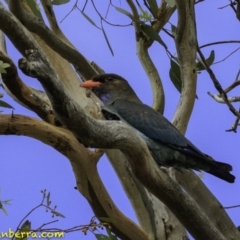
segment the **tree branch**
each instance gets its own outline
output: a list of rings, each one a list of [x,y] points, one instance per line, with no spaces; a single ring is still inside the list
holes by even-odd
[[[68,158],[73,168],[77,183],[78,189],[86,198],[91,206],[97,217],[109,218],[110,222],[109,223],[112,227],[112,231],[117,234],[120,238],[129,240],[133,239],[146,240],[148,239],[145,233],[134,223],[120,212],[112,200],[104,186],[97,172],[95,155],[81,145],[73,135],[68,130],[56,127],[40,120],[25,116],[19,115],[4,115],[0,114],[0,135],[22,135],[34,138],[54,148]]]
[[[196,32],[195,14],[194,7],[194,1],[180,0],[176,0],[176,4],[178,13],[178,22],[175,40],[179,63],[181,71],[182,86],[182,90],[179,102],[172,122],[178,129],[181,133],[185,133],[194,105],[196,94],[196,82],[197,76],[195,60],[196,58],[197,45]]]
[[[29,56],[30,63],[21,60],[22,67],[28,67],[29,72],[37,77],[44,87],[51,101],[55,111],[62,121],[75,135],[80,137],[83,141],[91,146],[101,146],[105,148],[119,148],[128,158],[134,172],[138,179],[152,192],[160,199],[167,204],[178,218],[182,221],[192,235],[197,239],[225,239],[221,235],[196,205],[182,190],[173,180],[159,170],[152,158],[143,140],[134,134],[131,129],[121,122],[109,121],[108,122],[96,120],[86,115],[80,106],[70,98],[62,85],[60,80],[45,57],[42,52],[30,52],[34,54]],[[14,43],[19,39],[23,41],[25,49],[30,49],[33,45],[31,41],[27,43],[26,35],[24,31],[17,31],[12,39]],[[0,28],[3,28],[7,34],[11,35],[5,27],[12,23],[1,23],[3,8],[0,2]],[[95,185],[89,192],[87,196],[96,196],[96,193],[90,192],[100,185]],[[85,181],[84,188],[90,185]],[[109,213],[113,213],[108,208]],[[137,240],[142,238],[133,238]],[[130,229],[131,232],[131,224]]]
[[[223,103],[226,104],[225,99],[224,101],[223,97],[219,96],[219,94],[213,94],[209,92],[207,92],[209,96],[210,96],[219,103]],[[229,97],[227,98],[228,102],[239,102],[240,100],[240,96],[232,96],[234,97]]]
[[[93,102],[98,102],[97,97],[93,94],[88,98],[86,98],[84,89],[79,89],[79,82],[72,68],[68,62],[64,59],[60,58],[60,56],[51,49],[46,47],[46,45],[38,38],[39,45],[33,37],[26,29],[10,12],[5,9],[0,2],[0,29],[7,35],[10,40],[19,51],[25,56],[25,49],[37,49],[40,51],[39,43],[45,51],[48,53],[48,57],[53,64],[55,69],[58,73],[61,78],[65,88],[70,92],[73,98],[77,100],[79,104],[84,107],[86,111],[94,116],[98,116],[97,108],[100,108]],[[84,71],[84,63],[82,66],[83,75],[89,76],[91,73]],[[56,59],[58,60],[56,64]],[[64,69],[64,72],[61,70]]]
[[[137,54],[140,61],[150,81],[153,94],[153,108],[161,113],[163,113],[164,112],[165,100],[164,90],[160,76],[154,64],[149,55],[148,50],[148,45],[146,39],[141,30],[140,23],[140,21],[137,9],[132,0],[127,0],[127,2],[132,11],[134,19],[134,24],[136,39]]]
[[[173,240],[177,239],[182,240],[187,240],[188,236],[184,227],[167,207],[146,189],[139,181],[135,176],[132,171],[126,158],[120,151],[114,150],[108,150],[107,155],[122,183],[124,189],[129,198],[132,205],[138,218],[139,222],[141,226],[149,235],[149,239]]]
[[[0,60],[10,65],[6,74],[4,73],[1,74],[5,90],[11,95],[13,99],[17,100],[20,104],[33,111],[41,118],[46,121],[55,125],[55,118],[52,111],[52,107],[48,99],[47,98],[47,102],[37,91],[32,89],[26,85],[21,80],[19,76],[18,77],[17,69],[13,62],[12,61],[7,55],[0,51]]]
[[[27,29],[41,37],[41,39],[45,41],[45,43],[55,51],[61,56],[67,60],[72,64],[82,73],[84,78],[91,78],[95,73],[95,72],[89,63],[84,56],[75,49],[64,42],[60,39],[40,20],[34,15],[27,12],[23,9],[21,1],[9,0],[9,6],[12,12],[17,16]],[[6,20],[4,20],[6,25],[9,24],[8,20],[11,16],[4,11],[2,17]],[[24,56],[24,47],[20,43],[16,45],[18,49]],[[15,23],[12,27],[16,28],[18,27]],[[12,34],[8,32],[8,35],[14,35],[14,31]],[[10,40],[13,36],[10,36]]]
[[[189,195],[193,198],[204,213],[206,213],[209,219],[224,236],[227,239],[238,239],[240,236],[240,234],[235,225],[228,215],[224,209],[222,205],[200,179],[193,171],[176,171],[177,178],[179,183]]]
[[[215,87],[226,104],[229,108],[229,109],[236,117],[240,118],[240,114],[228,100],[227,94],[226,93],[223,89],[220,83],[216,77],[210,66],[207,63],[204,57],[204,56],[199,48],[198,47],[198,52],[201,59],[212,81]]]
[[[181,70],[182,90],[180,100],[175,114],[173,120],[173,124],[183,133],[185,133],[192,111],[194,105],[196,93],[196,62],[195,64],[196,57],[197,45],[194,6],[194,0],[190,1],[176,0],[176,4],[178,12],[178,23],[175,41]],[[192,198],[198,203],[202,210],[206,213],[217,228],[226,236],[233,233],[230,230],[229,232],[223,227],[219,226],[213,213],[219,216],[218,221],[224,220],[230,226],[234,233],[236,239],[238,235],[234,225],[225,212],[223,213],[218,204],[212,205],[211,212],[208,204],[201,204],[201,202],[208,201],[218,203],[218,201],[204,185],[200,179],[192,172],[191,172],[185,170],[181,173],[176,172],[177,179]],[[192,183],[196,184],[194,188],[192,187]]]
[[[52,103],[53,108],[63,124],[87,145],[92,147],[114,149],[120,149],[127,157],[135,175],[145,187],[170,208],[173,212],[195,238],[200,239],[215,239],[224,240],[224,238],[211,223],[204,213],[203,214],[196,204],[182,190],[168,175],[160,171],[150,154],[145,142],[138,136],[134,133],[132,129],[122,122],[114,121],[107,121],[97,120],[87,116],[78,104],[68,96],[56,74],[52,69],[50,64],[41,52],[29,51],[28,60],[24,59],[20,61],[20,67],[26,69],[37,77],[45,89]]]

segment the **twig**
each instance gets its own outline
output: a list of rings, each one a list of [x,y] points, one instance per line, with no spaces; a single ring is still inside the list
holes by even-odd
[[[237,129],[240,124],[239,125],[240,118],[237,117],[233,124],[231,129],[226,130],[226,132],[232,132],[237,133]]]
[[[42,229],[44,226],[49,225],[53,223],[60,221],[58,220],[53,220],[55,221],[51,221],[47,223],[42,224],[36,231]]]
[[[223,44],[238,43],[240,43],[240,40],[229,40],[225,41],[219,41],[205,44],[201,46],[199,46],[199,49],[210,46],[214,45]]]
[[[230,86],[225,89],[224,91],[227,93],[236,87],[240,85],[240,80],[236,80],[238,81],[233,82]]]
[[[210,67],[207,63],[205,58],[203,54],[199,48],[200,47],[197,47],[197,51],[207,71],[208,72],[211,79],[215,87],[218,91],[220,95],[228,106],[230,110],[235,116],[240,117],[240,114],[233,106],[228,100],[227,94],[224,91],[220,83],[217,79],[214,73]]]
[[[226,103],[225,100],[220,96],[222,95],[217,94],[213,94],[209,92],[206,93],[210,96],[215,100],[220,103]],[[240,96],[233,96],[235,97],[230,97],[226,99],[230,102],[239,102],[240,100]]]
[[[72,11],[76,9],[77,7],[78,0],[76,0],[76,1],[73,6],[71,10],[70,9],[69,13],[65,14],[67,15],[59,22],[61,23],[70,15]],[[85,4],[88,2],[86,0]],[[83,6],[85,7],[85,5]]]
[[[212,63],[214,64],[212,65],[217,64],[224,61],[232,55],[237,52],[240,48],[239,46],[237,49],[236,49],[224,58],[222,60]]]
[[[125,27],[133,25],[132,24],[132,22],[128,24],[117,24],[111,23],[104,18],[98,10],[94,2],[94,0],[91,0],[93,6],[96,12],[99,16],[101,19],[103,21],[112,26],[119,27]]]
[[[40,204],[35,207],[28,212],[25,216],[19,223],[15,232],[17,232],[20,228],[20,227],[25,219],[34,211],[38,208],[41,207],[45,198],[45,196],[43,193],[43,197]],[[12,238],[12,240],[14,239],[14,235]]]
[[[224,209],[228,209],[240,207],[240,205],[233,205],[235,206],[224,207]]]

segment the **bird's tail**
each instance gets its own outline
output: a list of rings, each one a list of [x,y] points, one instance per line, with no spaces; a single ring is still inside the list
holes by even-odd
[[[228,164],[222,162],[214,161],[213,160],[213,165],[207,172],[217,177],[230,183],[234,183],[235,179],[235,176],[229,173],[229,171],[232,171],[232,166]]]

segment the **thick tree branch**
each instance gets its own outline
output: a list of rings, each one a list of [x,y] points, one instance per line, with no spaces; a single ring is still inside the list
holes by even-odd
[[[24,59],[20,62],[20,66],[36,76],[45,89],[56,113],[61,120],[61,122],[86,144],[92,147],[96,147],[114,149],[120,149],[127,157],[135,175],[146,188],[169,207],[172,211],[196,239],[216,239],[223,240],[224,238],[211,223],[204,213],[203,214],[196,204],[182,190],[168,175],[160,171],[150,154],[145,142],[138,136],[134,133],[132,129],[122,122],[114,121],[103,121],[94,119],[86,115],[77,103],[68,96],[56,74],[50,66],[50,64],[41,52],[29,51],[28,60]]]
[[[165,100],[164,90],[160,76],[154,64],[149,55],[148,50],[148,42],[146,38],[141,30],[140,23],[140,21],[137,9],[132,0],[127,0],[127,2],[132,11],[134,19],[134,24],[136,39],[137,54],[140,61],[150,81],[153,94],[153,108],[158,111],[162,113],[164,112]]]
[[[6,91],[11,95],[13,99],[17,100],[20,104],[33,111],[41,118],[46,121],[55,125],[55,118],[53,114],[52,109],[50,102],[45,100],[37,91],[38,90],[34,90],[26,85],[21,80],[19,76],[18,77],[17,69],[13,62],[12,61],[7,55],[0,51],[0,60],[10,65],[6,74],[2,73],[2,80]]]
[[[66,77],[66,74],[62,73],[63,68],[65,73],[65,71],[68,65],[67,63],[63,64],[63,66],[65,67],[61,68],[61,59],[58,59],[57,63],[58,65],[54,67],[57,68],[57,71],[63,79],[64,81],[62,82],[66,82],[66,89],[69,88],[69,83],[70,85],[73,81],[73,77],[68,71],[67,78],[68,76],[71,80],[70,82],[68,78],[67,79],[63,78]],[[48,57],[52,62],[55,66],[55,60],[59,57],[54,55],[54,53],[51,54],[51,49],[47,49]],[[87,106],[82,103],[87,102],[85,101],[81,101],[81,98],[79,102],[85,107],[86,106],[87,108],[88,104]],[[76,89],[83,90],[78,88],[79,84],[79,82],[74,88],[76,92]],[[95,112],[91,110],[94,107],[91,107],[90,110],[91,112]],[[31,40],[31,36],[29,35],[28,39],[30,38]],[[73,93],[71,90],[71,94],[73,97]],[[74,97],[74,99],[78,99],[78,97]],[[118,161],[119,159],[122,163],[121,159],[118,158]],[[45,47],[43,44],[43,48],[45,49]],[[42,44],[41,41],[38,43]],[[19,30],[21,29],[20,27]],[[94,65],[96,65],[95,63]],[[80,94],[79,96],[81,96]],[[112,152],[114,152],[113,150]],[[26,33],[27,35],[27,32]],[[78,93],[79,95],[79,92]]]
[[[184,189],[196,202],[201,209],[206,213],[208,217],[211,221],[219,230],[223,234],[226,239],[238,239],[240,236],[240,234],[233,222],[228,215],[224,209],[222,205],[200,179],[194,172],[190,171],[176,171],[178,181]]]
[[[19,115],[4,115],[0,114],[0,135],[21,135],[34,138],[54,148],[68,158],[71,163],[76,179],[78,189],[86,198],[91,206],[97,217],[109,218],[112,229],[120,238],[129,240],[133,239],[146,240],[148,239],[145,233],[134,223],[120,212],[112,200],[104,186],[98,174],[96,166],[96,156],[87,149],[82,146],[72,134],[72,133],[67,130],[53,126],[45,122],[30,117]]]
[[[149,235],[149,239],[174,240],[178,239],[181,240],[187,240],[188,238],[186,231],[184,227],[166,206],[147,190],[139,181],[135,176],[132,171],[126,158],[120,151],[114,150],[108,150],[107,155],[115,170],[121,180],[124,189],[129,198],[132,205],[138,218],[139,222],[141,226]]]
[[[56,33],[61,32],[62,34],[62,32],[58,25],[57,20],[55,14],[53,10],[53,5],[52,7],[51,1],[47,0],[41,0],[41,3],[43,7],[45,13],[51,28],[54,33]]]
[[[149,154],[148,150],[142,140],[136,136],[124,124],[113,122],[104,123],[104,121],[98,121],[86,116],[84,112],[73,100],[69,98],[56,75],[51,67],[50,63],[46,60],[41,52],[37,62],[35,58],[29,65],[22,60],[22,64],[30,67],[30,70],[35,70],[31,73],[39,74],[38,78],[45,88],[56,112],[67,126],[78,136],[92,146],[98,145],[113,148],[120,148],[128,157],[134,171],[139,180],[159,198],[166,203],[184,224],[196,239],[224,239],[211,224],[211,223],[195,204],[169,177],[159,171]],[[32,44],[27,44],[23,41],[25,49],[31,49]],[[0,3],[0,28],[2,27],[1,14],[2,6]],[[17,31],[16,36],[21,39],[21,35]],[[16,37],[11,38],[15,44]],[[11,35],[6,28],[2,28]],[[137,158],[137,163],[133,161]]]
[[[67,44],[56,36],[43,22],[34,15],[29,13],[23,9],[21,1],[9,0],[9,6],[11,10],[18,18],[24,25],[30,31],[35,33],[40,36],[42,40],[61,56],[67,60],[72,64],[82,73],[84,78],[91,78],[95,73],[95,72],[89,63],[84,56],[75,49]],[[6,24],[8,24],[9,13],[4,12],[2,18],[3,17]],[[17,49],[18,48],[24,56],[24,49],[19,42]],[[16,29],[18,27],[14,23]],[[14,35],[14,31],[13,33],[10,35]]]
[[[182,90],[180,100],[177,109],[173,119],[173,124],[183,133],[185,133],[192,111],[194,104],[196,93],[196,62],[195,64],[196,57],[197,45],[194,6],[194,0],[189,1],[176,0],[176,4],[178,12],[178,23],[175,41],[178,53],[178,57],[181,70]],[[203,211],[207,214],[216,227],[226,236],[233,233],[228,233],[225,229],[220,227],[215,219],[215,216],[210,214],[210,209],[207,204],[200,204],[202,198],[209,199],[213,202],[217,202],[216,198],[211,193],[203,184],[201,181],[193,172],[183,171],[182,174],[176,173],[177,179],[188,193],[199,205]],[[235,237],[239,234],[234,230],[234,226],[231,220],[229,222],[229,218],[225,212],[225,217],[224,217],[218,204],[212,205],[211,213],[215,213],[217,216],[221,216],[218,220],[222,217],[233,230]],[[197,187],[193,188],[191,185],[192,181],[188,180],[193,178]]]
[[[73,75],[73,71],[67,60],[64,64],[64,59],[59,59],[59,55],[57,55],[52,49],[46,48],[45,44],[44,47],[40,38],[37,38],[38,41],[48,54],[48,58],[53,62],[55,69],[58,73],[62,80],[63,80],[64,86],[71,94],[73,98],[77,100],[81,106],[83,106],[87,112],[92,113],[92,115],[97,115],[96,110],[96,105],[94,106],[92,99],[97,103],[97,98],[92,94],[89,99],[84,96],[85,90],[78,88],[79,84],[76,78],[76,75]],[[14,16],[13,14],[5,9],[0,2],[0,27],[17,49],[25,56],[25,49],[40,49],[38,44],[31,34],[26,29]],[[86,77],[89,73],[84,72],[83,75],[86,73]],[[64,73],[61,71],[64,67]],[[56,59],[58,59],[57,64]],[[85,68],[83,64],[83,69]]]
[[[178,22],[175,40],[179,63],[181,71],[182,86],[182,90],[179,102],[172,123],[179,129],[181,133],[185,133],[193,108],[195,100],[196,94],[196,82],[197,76],[195,60],[196,58],[197,45],[196,32],[195,14],[194,7],[194,1],[182,0],[176,0],[176,4],[178,13]]]

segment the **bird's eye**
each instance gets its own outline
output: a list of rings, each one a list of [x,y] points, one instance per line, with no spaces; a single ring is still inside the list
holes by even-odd
[[[111,77],[107,77],[106,80],[108,81],[112,81],[114,79]]]

